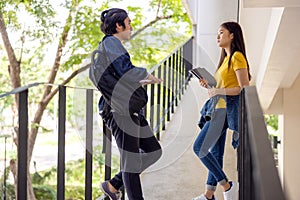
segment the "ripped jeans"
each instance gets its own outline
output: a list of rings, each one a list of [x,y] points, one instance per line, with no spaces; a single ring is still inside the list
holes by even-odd
[[[223,170],[223,159],[226,137],[226,131],[228,127],[226,112],[226,108],[219,108],[214,110],[211,120],[206,122],[201,130],[194,143],[193,149],[195,153],[206,167],[209,171],[206,186],[207,189],[215,191],[218,182],[222,185],[225,184],[228,180]]]

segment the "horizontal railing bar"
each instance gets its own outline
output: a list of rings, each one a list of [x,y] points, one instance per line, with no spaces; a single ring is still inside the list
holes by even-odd
[[[0,98],[1,98],[14,94],[20,93],[24,91],[30,89],[28,88],[34,87],[45,83],[41,82],[34,82],[36,83],[28,84],[29,85],[19,87],[14,89],[9,92],[3,93],[5,94],[0,94]]]
[[[93,88],[89,88],[73,86],[65,85],[56,84],[52,84],[44,82],[36,82],[23,86],[16,88],[8,92],[1,94],[0,95],[0,99],[2,98],[10,95],[19,93],[28,89],[34,87],[41,85],[58,86],[56,87],[63,86],[64,86],[68,88],[78,89],[89,90],[93,90],[98,91],[97,89]]]

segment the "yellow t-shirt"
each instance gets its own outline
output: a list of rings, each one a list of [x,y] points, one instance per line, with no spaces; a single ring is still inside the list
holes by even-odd
[[[225,57],[225,58],[222,64],[215,74],[215,78],[217,82],[216,88],[231,88],[239,86],[239,85],[235,72],[236,70],[244,68],[247,68],[247,62],[244,56],[241,52],[236,51],[233,55],[231,59],[231,63],[229,69],[228,66],[229,56]],[[222,98],[220,98],[215,108],[226,108],[226,101]]]
[[[215,78],[217,82],[216,88],[230,88],[239,86],[239,84],[236,76],[235,71],[239,69],[247,68],[247,62],[244,56],[241,52],[236,51],[233,55],[231,59],[231,63],[229,69],[228,66],[229,56],[226,56],[222,64],[215,74]]]

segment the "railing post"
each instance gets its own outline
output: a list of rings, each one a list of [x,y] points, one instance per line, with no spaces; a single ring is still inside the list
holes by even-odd
[[[112,139],[111,132],[106,126],[104,120],[103,123],[103,153],[105,153],[105,180],[110,180],[111,178],[111,166],[112,148],[111,141]],[[106,200],[110,200],[109,199],[107,196]]]
[[[27,161],[28,155],[28,106],[28,89],[25,90],[19,93],[19,108],[18,110],[19,114],[18,143],[18,164],[17,171],[18,175],[17,182],[17,199],[20,200],[27,200],[27,181],[28,163]]]
[[[149,117],[150,121],[150,126],[153,130],[154,128],[154,95],[155,97],[154,92],[155,86],[156,85],[152,84],[150,86],[150,119]],[[155,77],[154,71],[153,74]]]
[[[86,153],[85,172],[85,200],[92,200],[92,173],[93,167],[92,169],[93,157],[93,91],[92,89],[88,89],[87,91],[86,89]]]
[[[157,86],[157,98],[156,115],[156,119],[157,123],[156,128],[157,126],[156,134],[157,132],[156,136],[159,141],[160,139],[160,126],[161,120],[159,119],[161,119],[160,115],[161,105],[160,106],[161,102],[161,86],[159,83]],[[158,71],[157,77],[160,78],[161,78],[161,70],[162,70],[161,66],[157,69]]]
[[[172,111],[170,111],[172,103],[171,105],[171,95],[172,91],[171,86],[171,70],[172,72],[171,67],[171,55],[168,60],[168,76],[167,80],[168,78],[167,87],[168,91],[167,100],[167,107],[168,105],[167,109],[168,107],[167,111],[168,109],[167,114],[167,121],[170,121],[170,112]]]
[[[182,95],[184,92],[184,88],[182,82],[183,84],[183,77],[182,62],[182,51],[181,53],[182,48],[179,48],[178,52],[179,56],[178,67],[179,81],[178,85],[179,83],[178,97],[180,101],[182,97]]]
[[[111,152],[112,154],[111,149],[112,148],[111,141],[112,137],[111,136],[111,132],[105,124],[103,120],[103,153],[105,153],[105,180],[110,180],[111,178]]]
[[[5,148],[4,151],[4,173],[3,178],[4,176],[3,181],[3,200],[6,200],[6,178],[7,180],[6,173],[6,158],[7,148],[6,150],[7,138],[8,136],[5,135],[4,138],[5,142],[4,143],[5,146],[3,147]]]
[[[178,63],[178,50],[177,50],[174,55],[175,59],[174,64],[175,62],[174,69],[175,67],[174,72],[175,80],[173,80],[175,85],[174,84],[175,89],[174,87],[175,95],[175,103],[174,101],[176,108],[178,105],[178,93],[179,89],[178,82],[179,78],[178,80],[179,73],[178,66],[179,61]]]
[[[171,113],[174,113],[175,105],[176,92],[175,87],[175,70],[176,72],[175,67],[175,54],[173,54],[172,57],[172,65],[171,70],[172,68],[171,75],[171,92],[172,90],[171,97]]]
[[[143,109],[143,113],[146,119],[147,117],[148,119],[148,105],[147,103]],[[148,93],[148,89],[147,85],[142,86],[145,87],[143,88],[147,91],[148,99],[149,97]]]
[[[192,70],[193,63],[192,65],[193,61],[193,38],[191,38],[183,47],[183,60],[186,72],[185,71],[186,77],[187,78],[189,74],[188,72],[191,68]]]
[[[59,104],[58,111],[59,109],[58,118],[58,154],[57,175],[57,200],[64,200],[65,198],[65,130],[66,110],[66,87],[64,86],[59,86]]]
[[[163,113],[162,129],[163,130],[167,129],[166,128],[165,126],[166,120],[166,93],[167,89],[166,74],[167,73],[166,70],[166,60],[163,64],[163,83],[164,81],[163,88],[163,101],[162,99],[163,103],[162,101]]]

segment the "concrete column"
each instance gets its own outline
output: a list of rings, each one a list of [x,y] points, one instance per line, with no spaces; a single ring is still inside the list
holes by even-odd
[[[197,15],[194,15],[197,26],[195,28],[195,40],[197,44],[195,45],[197,48],[194,56],[196,59],[196,66],[200,66],[204,67],[212,73],[214,73],[219,60],[220,53],[220,49],[217,43],[217,32],[219,27],[223,22],[228,21],[237,21],[238,14],[238,0],[228,0],[224,1],[216,0],[197,0]]]

